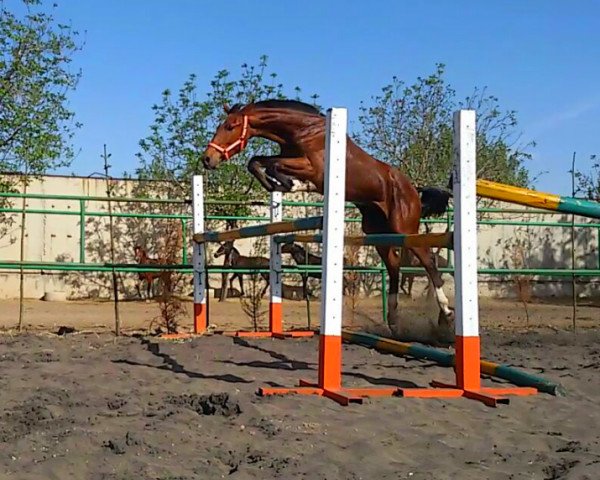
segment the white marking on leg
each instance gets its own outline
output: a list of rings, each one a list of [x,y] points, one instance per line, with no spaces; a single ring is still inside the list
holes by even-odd
[[[317,190],[315,185],[310,182],[306,181],[301,181],[297,179],[293,178],[292,181],[293,184],[291,189],[290,192],[316,192]]]
[[[435,290],[437,301],[440,307],[446,315],[451,315],[451,311],[449,307],[449,303],[448,299],[445,294],[442,287],[439,287],[435,289]]]

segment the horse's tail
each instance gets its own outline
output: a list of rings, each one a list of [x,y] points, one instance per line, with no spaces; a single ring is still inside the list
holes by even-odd
[[[448,190],[437,187],[418,187],[417,190],[420,196],[421,204],[421,218],[426,218],[432,216],[438,216],[443,214],[446,212],[452,193]]]

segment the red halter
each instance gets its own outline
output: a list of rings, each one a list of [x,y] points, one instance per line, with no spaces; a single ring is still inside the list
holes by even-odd
[[[239,153],[246,147],[248,140],[247,136],[249,123],[247,115],[243,115],[243,122],[242,131],[240,136],[237,140],[226,147],[219,146],[213,142],[209,142],[208,146],[213,148],[222,154],[227,161],[231,156],[231,151],[239,147],[239,151],[235,153]]]

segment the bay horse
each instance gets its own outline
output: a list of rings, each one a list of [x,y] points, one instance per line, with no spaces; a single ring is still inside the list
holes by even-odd
[[[309,252],[299,244],[293,243],[281,245],[281,254],[289,254],[297,265],[322,265],[322,258]],[[308,278],[312,278],[321,279],[321,272],[301,272],[302,285],[302,289],[305,300],[308,298]]]
[[[316,255],[309,252],[302,246],[296,243],[291,243],[285,244],[281,247],[281,254],[289,254],[293,259],[296,264],[300,266],[305,265],[315,265],[322,266],[322,257]],[[322,275],[321,272],[302,272],[301,276],[302,278],[304,296],[307,298],[308,294],[308,278],[322,279]],[[347,289],[347,283],[345,277],[343,283],[344,294]],[[344,257],[344,265],[348,263]]]
[[[268,258],[262,257],[255,257],[243,256],[235,246],[233,241],[226,241],[220,245],[219,249],[214,253],[214,258],[218,258],[225,255],[224,266],[233,268],[262,269],[270,269],[270,262]],[[229,280],[231,289],[233,290],[233,283],[236,276],[239,282],[241,295],[244,296],[243,277],[243,273],[234,273]],[[261,292],[260,297],[263,297],[270,284],[269,273],[259,273],[266,283],[265,287]]]
[[[271,156],[255,156],[248,163],[248,170],[267,191],[293,191],[294,179],[307,183],[320,194],[324,194],[324,162],[326,127],[325,117],[316,107],[294,100],[267,100],[230,107],[223,105],[227,117],[217,128],[203,155],[203,165],[208,170],[215,169],[221,163],[244,150],[249,140],[255,136],[273,141],[280,146],[280,154]],[[355,204],[362,216],[362,229],[365,234],[382,233],[418,234],[423,203],[434,196],[421,196],[406,175],[399,170],[374,158],[347,137],[346,175],[346,200]],[[440,308],[438,324],[448,327],[454,316],[443,288],[443,280],[434,263],[430,248],[414,247],[410,250],[418,258],[434,285],[437,302]],[[376,248],[385,265],[389,276],[388,323],[391,327],[397,314],[400,256],[396,247],[385,246]]]

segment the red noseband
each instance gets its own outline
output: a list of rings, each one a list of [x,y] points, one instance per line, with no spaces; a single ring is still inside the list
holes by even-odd
[[[243,117],[243,122],[242,131],[240,136],[237,140],[226,147],[220,146],[213,142],[209,142],[208,146],[213,148],[219,152],[228,160],[233,154],[241,152],[246,146],[248,141],[248,129],[249,123],[248,118],[245,114]],[[240,149],[235,152],[232,151],[238,148]]]

